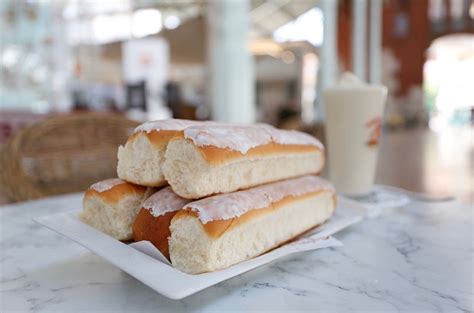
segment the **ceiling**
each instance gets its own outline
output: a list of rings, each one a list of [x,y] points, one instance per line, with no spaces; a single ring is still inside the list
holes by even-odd
[[[178,16],[181,21],[181,25],[177,28],[172,30],[164,29],[159,33],[159,36],[166,38],[170,45],[172,63],[189,63],[204,62],[206,55],[206,25],[205,21],[206,9],[210,2],[200,1],[175,1],[139,0],[133,2],[133,8],[128,8],[132,10],[148,8],[157,8],[162,12],[163,18],[170,15]],[[251,25],[251,38],[269,38],[276,29],[295,19],[302,14],[313,8],[318,4],[319,0],[251,0],[251,7],[250,15]],[[119,43],[108,44],[110,50],[114,50]]]
[[[250,15],[252,26],[252,32],[254,35],[265,36],[269,35],[278,28],[295,19],[302,14],[313,8],[318,4],[319,0],[304,0],[300,1],[284,0],[256,0],[251,1],[252,7]]]
[[[295,19],[302,14],[315,7],[319,2],[319,0],[251,0],[251,9],[250,14],[252,35],[257,36],[269,36],[274,30]],[[160,9],[165,17],[168,15],[175,15],[179,17],[182,22],[200,16],[206,15],[206,8],[209,4],[209,1],[190,1],[184,0],[180,1],[160,0],[140,0],[134,2],[133,8],[138,9],[151,7]]]

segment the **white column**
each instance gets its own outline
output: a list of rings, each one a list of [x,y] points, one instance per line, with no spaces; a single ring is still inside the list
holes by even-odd
[[[369,79],[370,83],[379,84],[381,83],[382,64],[381,60],[382,48],[382,10],[383,0],[370,0],[370,41],[369,46],[370,52],[369,57],[370,61],[369,66]]]
[[[366,79],[366,49],[367,15],[367,0],[353,0],[352,21],[352,69],[356,76],[365,81]]]
[[[337,33],[337,14],[338,0],[321,0],[321,7],[323,14],[323,41],[320,52],[320,74],[319,91],[315,119],[319,121],[324,119],[324,114],[323,103],[321,93],[322,90],[335,84],[337,79],[338,71]]]
[[[73,66],[72,65],[72,50],[65,39],[67,35],[66,23],[64,19],[59,18],[61,15],[61,6],[57,5],[52,5],[50,9],[52,14],[51,30],[52,34],[52,60],[54,68],[53,74],[50,78],[50,82],[52,86],[52,93],[53,99],[50,100],[52,111],[61,112],[70,112],[72,108],[73,103],[72,103],[70,86]]]
[[[215,121],[250,123],[255,121],[255,104],[254,93],[255,85],[253,69],[253,60],[248,49],[248,40],[250,23],[249,18],[250,0],[213,0],[209,2],[208,19],[208,67],[210,76],[209,89],[209,98],[212,109],[212,116]]]

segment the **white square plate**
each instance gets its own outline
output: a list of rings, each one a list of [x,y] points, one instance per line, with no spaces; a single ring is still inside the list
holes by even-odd
[[[333,246],[342,246],[340,242],[330,236],[340,230],[360,221],[362,216],[352,214],[348,214],[348,210],[338,209],[330,221],[316,228],[293,241],[252,259],[215,272],[192,275],[184,273],[172,267],[169,263],[151,243],[144,241],[128,245],[116,240],[109,236],[96,230],[80,221],[77,216],[78,212],[67,212],[39,218],[35,221],[71,239],[95,253],[142,282],[159,293],[171,299],[181,299],[206,288],[287,255],[301,251],[313,250]]]

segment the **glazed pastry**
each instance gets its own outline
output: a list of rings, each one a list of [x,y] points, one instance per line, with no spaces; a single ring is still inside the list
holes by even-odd
[[[170,234],[169,226],[172,218],[180,210],[190,201],[182,198],[175,194],[170,187],[166,187],[155,193],[142,203],[142,207],[137,216],[133,224],[133,237],[135,242],[145,240],[150,241],[155,247],[159,249],[161,253],[169,259],[169,248],[168,241]]]
[[[120,146],[118,150],[118,160],[117,171],[118,177],[127,181],[144,186],[162,186],[167,184],[162,173],[161,168],[164,158],[165,151],[169,140],[178,134],[184,129],[192,125],[198,125],[206,122],[175,119],[161,120],[144,123],[136,128],[133,135],[129,137],[124,146]]]
[[[132,239],[132,225],[144,199],[157,190],[153,188],[149,188],[129,183],[121,179],[114,178],[102,181],[94,184],[85,192],[83,200],[83,210],[79,216],[82,221],[116,239],[125,241]]]
[[[193,126],[186,128],[178,135],[172,138],[168,143],[162,168],[165,177],[175,193],[184,198],[197,199],[215,194],[231,192],[271,182],[320,172],[324,164],[324,147],[316,138],[302,132],[277,129],[268,125],[259,124],[250,126],[206,125]]]
[[[194,274],[218,270],[257,256],[270,250],[327,221],[334,212],[336,195],[334,189],[330,183],[316,176],[304,176],[231,193],[218,195],[192,202],[172,194],[171,189],[164,189],[148,199],[141,210],[133,226],[135,240],[149,240],[169,258],[174,266],[184,272]]]

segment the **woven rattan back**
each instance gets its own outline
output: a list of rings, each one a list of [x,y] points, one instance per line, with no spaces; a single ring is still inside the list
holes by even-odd
[[[94,182],[107,178],[116,177],[117,147],[124,143],[137,123],[116,114],[81,113],[48,118],[19,131],[9,140],[0,153],[0,188],[10,201],[20,201],[71,192],[82,191]]]

